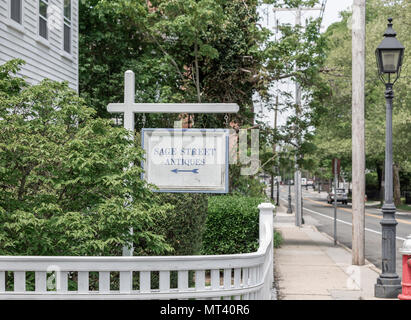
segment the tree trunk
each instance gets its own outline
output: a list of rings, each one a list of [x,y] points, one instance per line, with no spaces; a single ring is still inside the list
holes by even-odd
[[[394,197],[394,203],[396,207],[400,206],[402,204],[401,201],[400,182],[399,171],[399,167],[398,165],[394,163],[393,166],[393,173]]]

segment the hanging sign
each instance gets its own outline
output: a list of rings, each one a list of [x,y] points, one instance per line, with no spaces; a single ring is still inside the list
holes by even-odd
[[[224,129],[142,129],[142,145],[145,151],[145,159],[142,165],[144,170],[143,177],[148,183],[156,186],[158,190],[154,189],[153,191],[166,192],[209,193],[228,193],[228,167],[229,131]]]

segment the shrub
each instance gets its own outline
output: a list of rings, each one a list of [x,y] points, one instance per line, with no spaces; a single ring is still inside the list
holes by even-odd
[[[113,127],[108,120],[94,119],[95,111],[86,106],[73,90],[69,89],[66,83],[59,83],[47,80],[31,86],[22,79],[15,76],[22,61],[14,60],[0,66],[0,255],[121,255],[122,247],[132,241],[135,245],[135,254],[164,254],[170,249],[161,236],[148,231],[153,224],[152,216],[164,215],[169,208],[156,205],[152,200],[152,194],[145,182],[140,179],[141,169],[139,165],[129,166],[131,162],[140,163],[143,154],[141,148],[134,145],[125,129]],[[132,236],[129,231],[130,226],[135,230]]]
[[[202,253],[206,255],[247,253],[257,251],[259,242],[259,214],[258,205],[266,200],[264,198],[254,197],[233,196],[215,196],[209,198],[208,212],[207,216],[206,227],[203,237],[203,244]]]
[[[171,205],[175,208],[164,215],[160,215],[153,217],[155,224],[152,231],[160,234],[164,236],[166,242],[174,249],[172,254],[177,255],[195,255],[200,253],[202,242],[202,236],[204,232],[207,213],[208,201],[208,196],[204,194],[163,193],[159,193],[156,197],[159,204],[167,205]]]

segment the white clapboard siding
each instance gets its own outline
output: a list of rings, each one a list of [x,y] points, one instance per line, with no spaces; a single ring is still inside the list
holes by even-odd
[[[0,299],[154,299],[208,299],[223,300],[271,299],[271,290],[273,282],[273,212],[274,206],[270,204],[260,204],[260,237],[259,248],[257,252],[244,254],[196,256],[148,256],[132,257],[128,256],[114,257],[24,256],[0,256]],[[26,291],[26,271],[35,271],[35,291]],[[119,287],[115,290],[111,289],[111,279],[110,274],[119,274]],[[77,291],[68,291],[68,283],[69,273],[71,281],[77,280]],[[10,278],[7,284],[5,275],[7,271],[14,279],[14,290],[10,291]],[[171,274],[177,274],[177,288],[171,287]],[[94,273],[98,274],[98,289],[93,278]],[[56,278],[56,286],[55,291],[52,284],[53,274]],[[133,280],[138,289],[133,289]],[[113,278],[113,288],[117,280]],[[91,272],[93,281],[89,280]],[[190,284],[195,283],[194,287]]]
[[[21,26],[11,20],[9,10],[9,0],[0,0],[0,65],[14,58],[22,58],[26,63],[18,75],[23,76],[31,83],[35,84],[46,78],[56,81],[68,81],[70,87],[78,92],[78,0],[72,0],[72,17],[71,22],[72,38],[71,46],[72,50],[71,54],[64,53],[63,46],[63,8],[64,0],[48,0],[48,40],[41,38],[38,34],[38,0],[22,0],[23,4],[23,14]]]

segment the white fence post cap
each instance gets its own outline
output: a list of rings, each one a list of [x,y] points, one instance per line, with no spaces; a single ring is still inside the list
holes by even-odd
[[[272,210],[276,207],[271,203],[261,203],[258,207],[258,209],[263,210],[261,209],[266,209],[266,210],[270,209]]]

